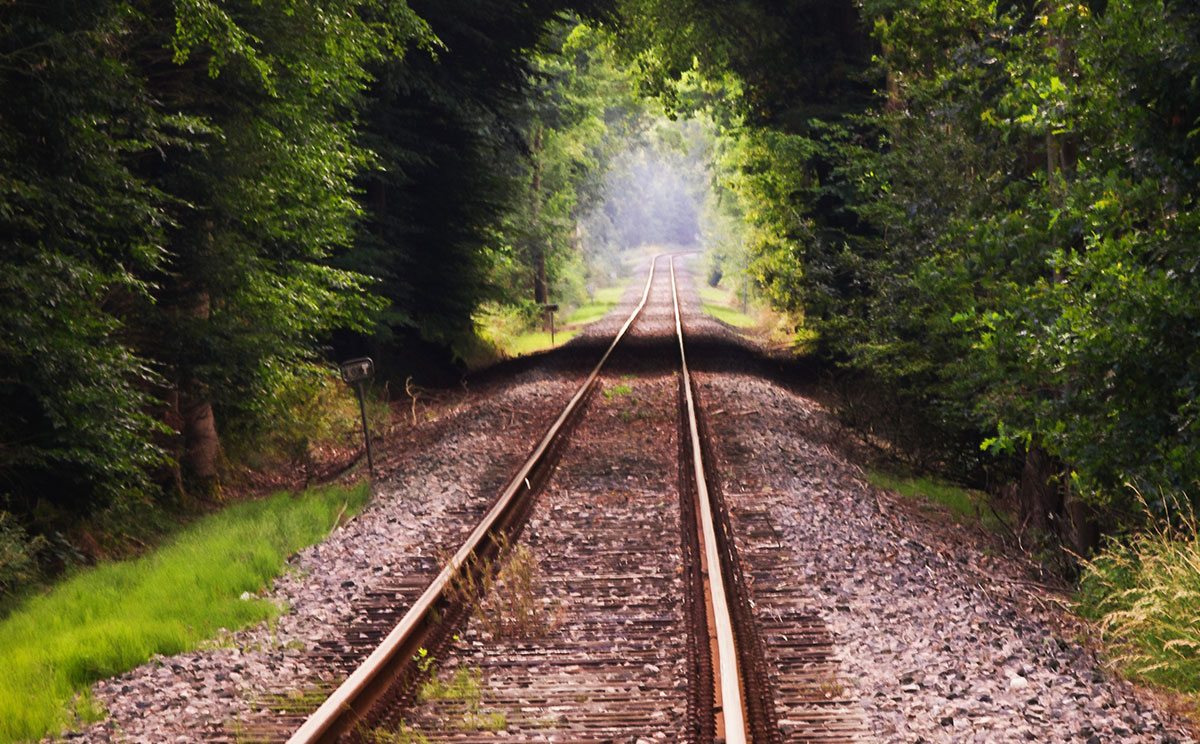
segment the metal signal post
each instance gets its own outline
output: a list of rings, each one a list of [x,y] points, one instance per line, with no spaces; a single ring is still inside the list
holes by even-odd
[[[356,387],[360,408],[363,432],[370,475],[374,478],[373,458],[365,409],[364,384],[373,379],[375,371],[373,360],[367,356],[346,361],[340,365],[340,370],[343,381]]]

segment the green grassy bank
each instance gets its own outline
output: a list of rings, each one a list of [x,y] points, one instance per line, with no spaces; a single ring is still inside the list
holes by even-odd
[[[596,290],[589,302],[576,308],[565,317],[556,316],[556,330],[552,343],[550,332],[541,330],[531,330],[515,335],[504,344],[504,350],[508,355],[515,356],[544,350],[565,344],[576,335],[584,325],[598,320],[617,306],[629,281],[625,281],[615,286]]]
[[[356,513],[370,498],[366,484],[350,488],[315,488],[296,495],[282,493],[263,500],[238,504],[196,521],[158,549],[140,558],[84,569],[41,594],[20,603],[0,624],[0,725],[0,742],[29,741],[102,716],[86,693],[92,682],[127,671],[157,654],[169,655],[193,649],[223,629],[233,630],[257,623],[278,614],[279,608],[262,599],[239,599],[244,592],[257,593],[283,573],[288,555],[325,537],[339,517]]]
[[[741,307],[740,298],[736,293],[718,287],[702,286],[698,292],[704,312],[727,324],[737,328],[754,328],[758,322],[748,314],[736,309]]]

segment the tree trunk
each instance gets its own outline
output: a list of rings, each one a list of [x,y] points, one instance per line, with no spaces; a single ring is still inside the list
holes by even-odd
[[[192,395],[180,393],[180,413],[183,424],[182,431],[184,442],[184,450],[181,464],[186,481],[200,486],[206,494],[211,494],[215,489],[218,473],[217,466],[220,450],[220,443],[215,424],[211,400],[202,394]]]
[[[1072,488],[1067,486],[1064,501],[1064,508],[1066,521],[1064,525],[1065,537],[1072,550],[1079,555],[1085,556],[1099,545],[1100,533],[1099,528],[1095,520],[1094,510],[1079,497]]]
[[[536,133],[534,145],[534,169],[532,187],[532,212],[530,244],[530,257],[533,274],[533,291],[535,303],[542,305],[548,303],[548,291],[545,259],[546,255],[545,247],[541,238],[539,222],[542,205],[542,164],[540,155],[543,147],[543,129],[539,127]]]
[[[1044,532],[1056,532],[1062,509],[1062,493],[1056,481],[1058,470],[1052,458],[1041,447],[1034,445],[1027,450],[1020,482],[1017,493],[1021,514],[1021,523]]]
[[[215,423],[211,399],[207,386],[198,380],[184,374],[178,382],[178,411],[181,422],[181,432],[183,439],[183,452],[180,461],[182,481],[187,490],[202,499],[217,501],[220,497],[220,486],[218,474],[218,463],[220,452],[220,442]],[[194,318],[207,320],[211,313],[211,298],[207,292],[201,291],[196,293],[183,312]]]
[[[534,276],[534,298],[536,303],[543,305],[547,303],[549,299],[548,294],[548,286],[545,259],[545,250],[538,250],[535,255]]]

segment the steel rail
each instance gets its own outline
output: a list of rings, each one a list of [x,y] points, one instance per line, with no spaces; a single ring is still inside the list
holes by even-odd
[[[288,744],[331,744],[355,726],[395,680],[400,677],[432,627],[439,621],[439,610],[444,595],[471,560],[504,525],[522,496],[530,490],[530,475],[545,459],[554,440],[591,389],[612,352],[641,312],[648,299],[659,256],[654,257],[640,302],[620,329],[602,357],[492,507],[457,552],[394,628],[368,657],[288,739]]]
[[[714,622],[717,639],[717,661],[715,665],[720,681],[720,715],[723,719],[724,739],[725,744],[744,744],[748,741],[742,681],[738,661],[738,653],[730,607],[722,569],[710,495],[705,475],[695,403],[685,349],[673,255],[670,260],[671,287],[674,307],[676,334],[678,342],[696,488],[710,600],[713,608]]]

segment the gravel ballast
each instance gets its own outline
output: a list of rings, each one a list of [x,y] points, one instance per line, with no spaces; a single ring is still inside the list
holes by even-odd
[[[813,421],[827,416],[819,406],[756,376],[726,374],[701,376],[701,398],[709,409],[723,411],[710,422],[731,501],[745,497],[766,505],[812,592],[812,599],[836,640],[848,696],[857,695],[875,740],[882,742],[1152,742],[1170,744],[1194,741],[1126,684],[1105,671],[1095,655],[1061,635],[1065,619],[1052,602],[1036,602],[1040,589],[1029,589],[1021,577],[1006,575],[1005,565],[973,545],[962,527],[917,518],[899,496],[875,491],[862,480],[859,471],[830,448],[795,434],[816,428]]]

